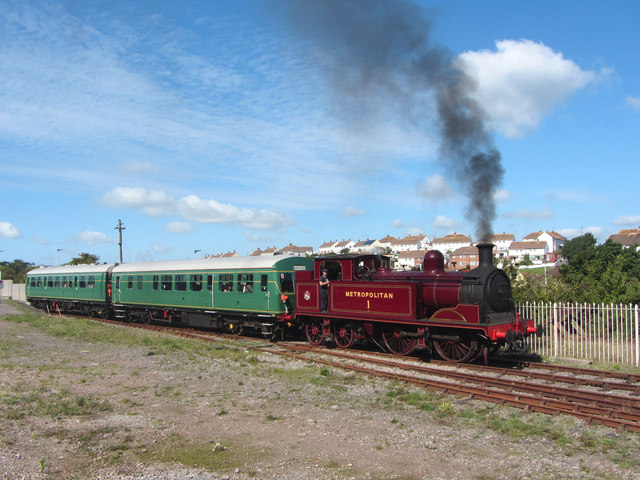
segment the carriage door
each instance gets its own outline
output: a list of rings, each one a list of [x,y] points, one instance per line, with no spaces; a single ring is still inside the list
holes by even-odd
[[[120,276],[115,277],[115,283],[114,298],[115,296],[114,302],[119,304],[121,295],[120,284]]]

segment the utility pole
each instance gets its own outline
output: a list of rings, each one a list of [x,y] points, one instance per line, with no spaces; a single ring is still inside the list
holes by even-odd
[[[123,263],[122,246],[122,232],[125,228],[122,223],[120,219],[118,219],[118,225],[113,229],[119,230],[119,255],[121,265]]]

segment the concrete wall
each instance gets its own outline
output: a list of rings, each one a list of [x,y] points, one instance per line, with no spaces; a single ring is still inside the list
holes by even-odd
[[[12,299],[18,301],[26,301],[25,290],[25,284],[16,284],[11,280],[3,280],[0,286],[0,298],[5,299]]]

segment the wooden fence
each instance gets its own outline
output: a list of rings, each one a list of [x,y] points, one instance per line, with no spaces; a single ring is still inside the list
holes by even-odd
[[[532,319],[546,329],[542,336],[535,336],[531,350],[546,357],[562,357],[595,361],[615,364],[640,366],[639,305],[557,303],[533,303],[516,305],[521,318]]]

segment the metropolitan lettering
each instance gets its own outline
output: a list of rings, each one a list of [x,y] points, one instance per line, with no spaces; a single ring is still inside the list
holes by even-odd
[[[352,291],[346,291],[344,295],[348,298],[352,298],[375,299],[393,299],[393,293],[383,292],[374,292]]]

